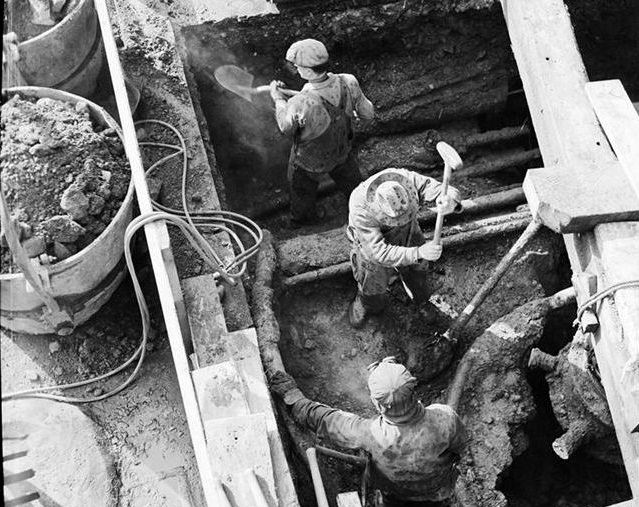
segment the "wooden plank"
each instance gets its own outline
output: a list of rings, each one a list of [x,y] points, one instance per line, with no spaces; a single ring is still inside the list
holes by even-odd
[[[639,505],[639,501],[636,501],[631,499],[631,500],[626,501],[615,504],[612,504],[606,507],[636,507]]]
[[[615,311],[623,329],[617,348],[622,347],[627,355],[625,363],[617,364],[613,369],[622,375],[623,385],[622,397],[625,401],[626,410],[633,414],[636,429],[639,424],[639,286],[617,290],[614,294]],[[639,281],[639,222],[629,222],[622,224],[609,224],[597,226],[595,230],[595,235],[601,255],[601,260],[605,273],[605,288],[618,283],[629,281]]]
[[[337,507],[361,507],[362,505],[359,496],[358,492],[348,492],[344,493],[337,494]]]
[[[587,94],[606,135],[637,197],[639,197],[639,117],[621,82],[617,79],[604,81],[586,83],[585,88]]]
[[[225,350],[221,346],[221,335],[227,332],[226,324],[220,301],[217,294],[215,280],[212,274],[207,274],[186,279],[182,281],[184,300],[187,310],[193,346],[200,367],[208,366],[228,358],[219,356]]]
[[[252,328],[223,335],[223,339],[228,350],[232,352],[231,356],[234,360],[247,389],[247,399],[251,413],[263,413],[265,418],[276,489],[280,507],[293,507],[297,503],[287,500],[297,498],[289,470],[283,446],[278,429],[275,414],[259,354],[256,330]]]
[[[204,423],[209,420],[246,415],[250,413],[247,398],[247,391],[242,378],[234,361],[226,361],[191,372],[197,396],[201,417]]]
[[[195,392],[189,372],[188,358],[184,346],[180,325],[173,299],[170,280],[162,255],[162,248],[169,244],[167,226],[162,222],[152,222],[144,227],[155,278],[182,398],[206,502],[210,505],[218,505],[218,492],[213,486],[215,479],[207,456],[204,430],[199,414]],[[123,73],[114,37],[106,0],[96,0],[94,4],[97,12],[110,74],[123,133],[123,144],[131,169],[131,174],[141,215],[151,214],[153,210],[146,182],[144,169],[128,99]]]
[[[608,171],[611,178],[617,176],[610,169],[617,161],[585,92],[585,84],[589,81],[577,46],[567,9],[562,0],[537,0],[533,3],[519,0],[500,0],[511,40],[511,45],[519,70],[545,167],[550,168],[557,166]],[[615,312],[610,311],[610,304],[603,304],[599,315],[600,329],[592,336],[597,345],[595,349],[622,454],[634,496],[639,498],[639,484],[637,467],[639,452],[635,444],[636,435],[630,433],[632,422],[626,420],[619,398],[623,390],[616,375],[611,370],[611,355],[619,352],[615,347],[624,331]],[[596,260],[598,247],[593,232],[578,234],[564,234],[564,240],[574,274],[589,272],[604,280],[604,269]],[[609,223],[598,227],[610,227]]]
[[[204,423],[207,437],[207,447],[211,462],[212,469],[220,476],[228,492],[233,506],[240,507],[253,507],[252,495],[241,475],[248,469],[254,470],[262,490],[271,506],[277,505],[273,476],[273,472],[266,430],[266,423],[264,414],[252,414],[245,416],[211,420]]]
[[[615,161],[606,171],[590,167],[557,167],[533,169],[528,170],[522,185],[533,215],[546,226],[558,233],[574,233],[590,231],[598,223],[632,220],[639,220],[639,198],[634,192],[619,163]],[[611,172],[615,172],[615,177],[611,177]]]

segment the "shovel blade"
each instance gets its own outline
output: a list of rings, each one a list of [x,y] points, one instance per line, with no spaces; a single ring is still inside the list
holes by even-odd
[[[223,87],[248,101],[252,101],[252,86],[254,77],[253,75],[234,65],[224,65],[217,68],[214,73],[216,81]]]

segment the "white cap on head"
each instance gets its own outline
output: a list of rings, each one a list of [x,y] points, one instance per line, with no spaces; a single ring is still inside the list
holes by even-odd
[[[396,218],[403,215],[409,210],[410,204],[407,190],[399,183],[395,181],[385,181],[379,185],[375,193],[375,198],[380,209],[384,214],[392,218]]]
[[[286,60],[301,67],[314,67],[326,63],[329,57],[327,49],[323,43],[314,39],[305,39],[293,43],[289,48],[286,54]]]

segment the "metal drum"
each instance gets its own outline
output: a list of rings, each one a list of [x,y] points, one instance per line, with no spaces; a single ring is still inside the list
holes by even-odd
[[[132,218],[134,188],[131,182],[120,209],[105,230],[89,245],[74,255],[56,264],[37,266],[38,275],[43,285],[69,317],[63,321],[51,319],[47,308],[25,279],[22,273],[0,274],[0,325],[6,329],[27,334],[43,334],[48,333],[69,334],[74,328],[87,320],[105,304],[126,275],[126,267],[123,256],[124,237],[125,231]],[[104,126],[114,128],[122,139],[122,132],[115,120],[101,107],[79,96],[58,90],[38,87],[15,87],[6,91],[10,94],[18,94],[24,97],[49,98],[74,103],[81,101],[87,103],[92,120]]]

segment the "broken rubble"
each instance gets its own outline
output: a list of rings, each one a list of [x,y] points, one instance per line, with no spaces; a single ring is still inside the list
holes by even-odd
[[[74,221],[69,216],[63,215],[58,215],[44,221],[40,225],[41,229],[45,232],[48,238],[51,242],[58,241],[62,243],[71,243],[76,241],[79,237],[85,233],[85,229]]]
[[[78,221],[84,219],[87,215],[89,209],[90,203],[89,199],[77,184],[73,184],[66,189],[63,194],[60,203],[60,207],[69,214],[72,219]]]

